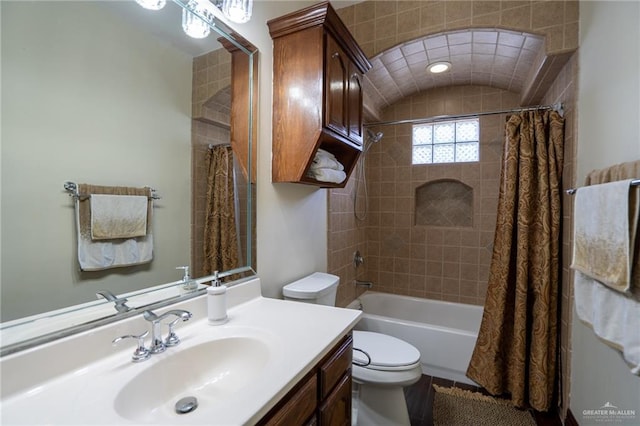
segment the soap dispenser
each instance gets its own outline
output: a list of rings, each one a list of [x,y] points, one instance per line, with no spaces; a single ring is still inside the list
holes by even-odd
[[[211,287],[208,288],[207,293],[208,320],[211,325],[220,325],[225,323],[228,321],[226,301],[226,297],[227,287],[221,283],[218,277],[218,271],[215,271]]]
[[[189,272],[189,266],[180,266],[175,268],[184,270],[184,275],[180,284],[180,294],[187,294],[195,292],[198,288],[198,282],[190,277]]]

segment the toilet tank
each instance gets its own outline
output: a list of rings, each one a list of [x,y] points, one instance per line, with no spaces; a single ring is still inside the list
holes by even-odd
[[[314,273],[289,284],[283,287],[283,295],[285,300],[294,300],[302,302],[331,306],[335,306],[337,288],[339,281],[339,277],[331,274],[319,272]]]

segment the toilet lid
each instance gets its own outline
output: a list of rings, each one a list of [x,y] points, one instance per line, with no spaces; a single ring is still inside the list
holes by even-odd
[[[371,358],[371,367],[380,367],[384,368],[406,366],[416,364],[420,359],[420,353],[415,347],[408,343],[395,337],[375,332],[361,331],[353,331],[353,360],[357,363],[367,364],[368,360],[366,355],[355,349],[359,349],[367,353]]]

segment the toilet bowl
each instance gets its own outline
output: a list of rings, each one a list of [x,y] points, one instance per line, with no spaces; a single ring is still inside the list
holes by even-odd
[[[404,396],[403,387],[411,385],[419,380],[422,373],[420,361],[420,353],[415,347],[400,339],[381,333],[353,330],[353,353],[352,376],[354,384],[353,413],[353,424],[362,426],[375,425],[411,425]],[[334,306],[339,276],[317,272],[283,287],[283,299]]]
[[[357,399],[354,403],[355,423],[362,426],[371,425],[410,425],[403,388],[417,382],[422,374],[419,351],[413,346],[403,340],[384,334],[372,332],[354,330],[353,335],[353,357],[352,374],[356,389]]]

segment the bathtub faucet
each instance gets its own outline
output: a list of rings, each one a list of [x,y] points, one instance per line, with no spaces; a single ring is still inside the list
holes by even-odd
[[[368,288],[368,289],[372,288],[373,284],[373,282],[369,281],[365,281],[357,280],[358,279],[354,280],[356,286],[362,286]]]

